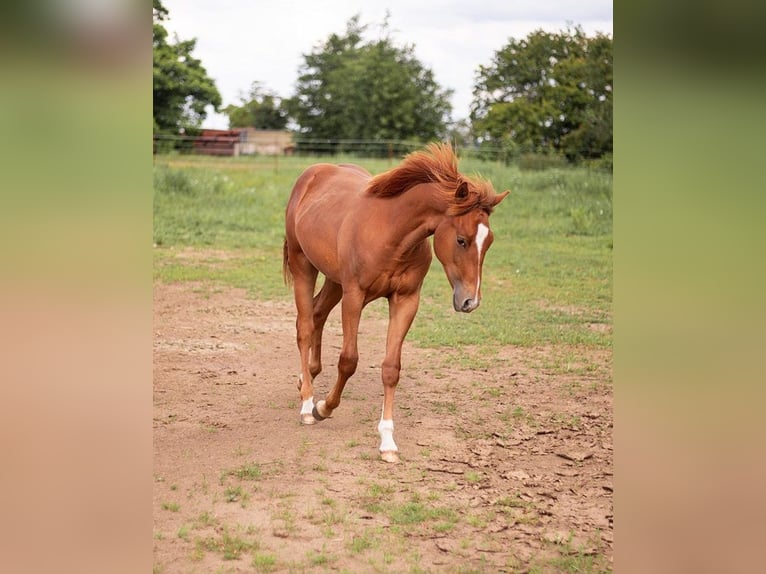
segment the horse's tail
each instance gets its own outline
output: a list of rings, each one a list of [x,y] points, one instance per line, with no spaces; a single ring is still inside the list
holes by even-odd
[[[283,276],[285,285],[291,286],[293,278],[289,268],[288,261],[288,249],[287,238],[285,238],[283,245]]]

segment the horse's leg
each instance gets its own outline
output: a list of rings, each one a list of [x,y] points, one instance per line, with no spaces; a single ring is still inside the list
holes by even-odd
[[[321,372],[322,368],[321,357],[323,329],[329,314],[332,310],[342,298],[342,289],[340,285],[325,278],[325,281],[319,293],[314,297],[313,306],[313,311],[314,329],[311,342],[309,368],[311,376],[313,379]]]
[[[399,380],[401,365],[401,351],[404,340],[417,311],[419,303],[419,295],[415,293],[404,296],[395,294],[389,298],[389,323],[388,327],[385,358],[382,364],[382,381],[384,389],[384,399],[381,417],[378,427],[378,431],[381,438],[380,451],[382,459],[387,462],[398,462],[398,448],[393,438],[394,425],[393,420],[393,408],[395,389]]]
[[[313,295],[318,272],[302,253],[291,253],[289,259],[290,270],[293,277],[294,294],[297,313],[296,323],[297,343],[300,355],[301,369],[299,380],[300,397],[302,402],[301,411],[301,423],[306,424],[313,424],[315,420],[311,413],[313,409],[313,380],[309,368],[310,348],[314,331],[313,307],[314,307]]]
[[[358,361],[357,335],[361,314],[364,304],[364,293],[354,291],[350,293],[344,291],[341,306],[342,315],[343,343],[338,362],[338,376],[335,384],[325,399],[318,401],[313,412],[314,416],[318,421],[331,416],[333,410],[338,407],[344,387],[347,381],[354,373],[357,367]]]

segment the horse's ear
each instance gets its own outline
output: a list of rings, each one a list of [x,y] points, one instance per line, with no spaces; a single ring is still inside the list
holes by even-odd
[[[468,195],[468,184],[465,180],[461,181],[456,190],[455,195],[456,199],[461,200],[465,199]]]
[[[500,194],[496,194],[493,201],[493,207],[497,206],[506,196],[510,194],[510,190],[506,190]]]

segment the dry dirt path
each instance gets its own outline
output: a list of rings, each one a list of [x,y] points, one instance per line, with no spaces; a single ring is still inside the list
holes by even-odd
[[[379,368],[385,336],[385,322],[373,313],[363,316],[359,339],[360,363],[333,418],[311,427],[300,426],[296,384],[297,362],[293,304],[250,300],[243,291],[187,284],[155,284],[154,297],[154,572],[599,572],[612,570],[612,396],[610,351],[505,347],[486,360],[486,369],[468,369],[455,351],[420,349],[406,342],[395,410],[396,434],[403,462],[393,466],[378,460],[376,426],[383,398]],[[332,384],[340,342],[339,316],[334,312],[325,331],[324,370],[315,383],[321,398]]]

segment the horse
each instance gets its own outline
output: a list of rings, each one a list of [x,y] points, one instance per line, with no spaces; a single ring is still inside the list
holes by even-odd
[[[285,284],[292,284],[296,309],[296,339],[301,362],[297,385],[301,397],[300,422],[306,426],[329,418],[340,403],[344,387],[358,366],[357,334],[362,311],[369,302],[384,297],[388,299],[389,319],[385,352],[381,370],[384,395],[381,417],[377,427],[381,440],[379,448],[381,458],[387,462],[399,462],[398,449],[393,437],[394,394],[400,375],[402,345],[418,309],[421,288],[432,259],[429,237],[433,236],[433,250],[442,265],[453,291],[452,304],[456,312],[470,313],[480,305],[482,264],[493,239],[488,217],[510,191],[496,194],[489,180],[466,177],[458,172],[456,156],[451,144],[433,143],[406,156],[399,165],[375,176],[358,165],[320,163],[309,166],[296,180],[286,207],[283,270]],[[321,372],[322,334],[329,313],[341,301],[342,344],[337,367],[337,380],[325,399],[314,403],[313,380]],[[318,273],[325,277],[321,289],[315,294]]]

